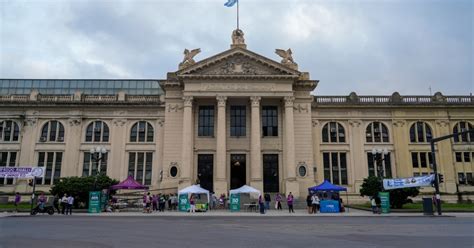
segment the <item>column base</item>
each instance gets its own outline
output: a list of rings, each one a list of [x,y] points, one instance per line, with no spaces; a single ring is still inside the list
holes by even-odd
[[[214,183],[214,191],[216,195],[216,196],[220,196],[222,194],[228,194],[228,184],[226,180],[215,180]]]

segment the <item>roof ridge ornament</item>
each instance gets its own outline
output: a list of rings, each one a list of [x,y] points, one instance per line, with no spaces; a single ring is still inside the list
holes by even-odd
[[[232,41],[231,48],[241,48],[246,49],[246,46],[244,37],[244,33],[241,29],[237,28],[232,33]]]
[[[196,48],[198,49],[193,49],[190,51],[187,49],[185,49],[183,53],[184,55],[183,61],[179,64],[179,70],[183,69],[187,67],[196,63],[194,59],[193,59],[197,54],[201,52],[200,48]]]
[[[288,50],[278,49],[274,50],[276,51],[274,52],[282,58],[281,63],[282,64],[294,70],[298,70],[298,64],[294,62],[293,58],[292,57],[292,52],[290,47]]]

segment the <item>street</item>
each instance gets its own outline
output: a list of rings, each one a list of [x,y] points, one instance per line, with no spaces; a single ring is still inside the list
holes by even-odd
[[[474,247],[474,217],[347,217],[320,216],[313,218],[296,216],[290,217],[242,216],[238,217],[234,216],[117,216],[113,217],[99,216],[55,216],[15,217],[0,218],[0,247],[33,247],[37,248],[46,247],[194,247],[344,247],[451,247]]]

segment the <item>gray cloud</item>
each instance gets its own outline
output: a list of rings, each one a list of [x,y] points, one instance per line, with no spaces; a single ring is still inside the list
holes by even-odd
[[[313,79],[319,79],[320,83],[314,94],[347,94],[352,91],[362,94],[391,94],[394,90],[404,94],[429,94],[428,88],[448,94],[468,94],[474,90],[473,76],[473,4],[470,0],[458,1],[401,0],[397,1],[321,1],[299,0],[291,1],[241,0],[241,27],[244,31],[248,49],[278,61],[278,56],[273,53],[275,48],[292,48],[300,70],[310,72]],[[223,7],[224,0],[153,1],[149,0],[127,1],[1,1],[0,10],[0,78],[165,78],[166,72],[176,70],[184,48],[201,48],[202,52],[196,59],[202,59],[229,48],[231,31],[235,28],[235,8]]]

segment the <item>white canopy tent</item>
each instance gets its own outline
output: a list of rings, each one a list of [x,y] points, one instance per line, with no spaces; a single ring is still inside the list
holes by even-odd
[[[189,195],[190,194],[206,194],[207,196],[207,200],[209,204],[209,191],[205,189],[200,187],[200,185],[191,185],[191,186],[184,188],[177,193],[180,195],[185,194]]]
[[[258,197],[261,193],[260,191],[250,186],[246,185],[245,185],[241,187],[236,189],[230,190],[230,194],[248,193],[249,194],[254,197]]]

